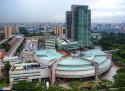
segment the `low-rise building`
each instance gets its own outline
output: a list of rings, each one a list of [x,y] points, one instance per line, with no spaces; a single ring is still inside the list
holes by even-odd
[[[56,43],[56,39],[54,38],[48,38],[50,39],[46,39],[46,49],[55,49]]]
[[[29,50],[34,50],[34,51],[38,49],[38,40],[33,38],[32,39],[28,39],[27,37],[25,45],[24,50],[31,51]]]
[[[10,57],[6,56],[3,58],[3,61],[4,63],[9,62],[11,64],[9,65],[14,65],[16,63],[20,62],[19,58],[17,57],[19,56],[14,56]]]
[[[71,53],[71,55],[65,56],[64,55],[60,53],[55,50],[51,49],[46,49],[48,50],[37,50],[34,54],[34,60],[38,63],[31,62],[33,63],[17,63],[13,65],[12,66],[9,72],[10,82],[13,82],[21,80],[33,81],[38,80],[40,81],[45,78],[46,79],[50,78],[49,79],[53,85],[56,81],[56,78],[66,79],[69,78],[74,78],[72,79],[78,78],[82,78],[80,79],[87,77],[96,77],[96,80],[98,80],[98,75],[100,75],[110,69],[111,65],[112,61],[111,63],[112,55],[110,54],[108,54],[104,52],[99,49],[96,49],[84,51],[79,51]]]
[[[58,39],[57,42],[57,50],[68,50],[79,49],[80,47],[79,43],[77,41],[73,41],[62,39]]]
[[[12,65],[12,66],[9,72],[10,84],[12,82],[16,82],[22,80],[33,81],[37,80],[40,81],[45,78],[49,78],[50,76],[50,69],[46,66],[41,64],[35,63],[20,63],[16,64]]]
[[[29,50],[23,50],[20,55],[21,60],[29,61],[33,61],[34,59],[34,51],[32,50],[27,51]]]

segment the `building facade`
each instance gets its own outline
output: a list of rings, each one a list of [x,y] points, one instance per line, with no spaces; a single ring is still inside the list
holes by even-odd
[[[5,38],[11,38],[12,36],[12,26],[6,26],[4,31],[5,33]]]
[[[70,31],[72,32],[70,33],[69,32],[69,31],[68,29],[67,34],[68,36],[68,32],[71,36],[71,39],[75,39],[73,40],[78,41],[81,47],[86,47],[91,46],[91,12],[88,8],[88,6],[76,5],[72,5],[71,9],[71,13],[70,17],[71,17],[71,22],[73,22],[69,24],[71,24],[71,29]],[[70,21],[70,18],[67,18],[69,20],[66,20],[66,22]],[[69,26],[68,23],[67,24],[67,26]],[[68,17],[68,13],[67,16],[65,17]]]
[[[81,51],[83,52],[78,51],[75,53],[73,53],[69,56],[64,56],[64,55],[60,53],[55,50],[51,49],[46,49],[48,50],[40,50],[35,52],[34,57],[35,61],[36,60],[35,64],[34,62],[30,63],[17,63],[13,65],[12,66],[9,72],[10,83],[11,81],[12,83],[21,80],[26,80],[30,81],[46,79],[46,78],[50,80],[51,84],[53,84],[57,81],[56,78],[66,79],[67,78],[82,78],[91,77],[95,77],[102,74],[103,73],[110,69],[111,65],[111,63],[112,55],[104,52],[99,49],[95,49],[86,51]],[[98,67],[95,65],[96,63],[98,66]]]
[[[36,80],[40,81],[44,78],[49,78],[50,76],[50,69],[47,67],[43,65],[41,65],[37,63],[19,63],[21,64],[16,64],[12,65],[12,66],[9,72],[10,83],[15,82],[22,80],[24,80],[31,81],[31,82]]]
[[[80,47],[78,42],[77,41],[73,41],[62,39],[57,39],[57,50],[70,50],[79,49]]]
[[[46,49],[55,49],[56,43],[56,39],[54,38],[49,38],[47,39],[46,40]]]
[[[71,25],[72,21],[71,23],[72,17],[71,11],[66,11],[66,37],[69,39],[71,39]]]

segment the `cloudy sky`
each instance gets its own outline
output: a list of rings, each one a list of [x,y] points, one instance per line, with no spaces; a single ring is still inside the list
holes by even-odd
[[[71,6],[72,4],[85,5],[89,5],[89,7],[92,11],[92,22],[101,22],[99,23],[106,22],[115,22],[113,23],[121,22],[125,22],[125,0],[0,0],[0,22],[65,22],[65,11],[70,10],[71,10]]]

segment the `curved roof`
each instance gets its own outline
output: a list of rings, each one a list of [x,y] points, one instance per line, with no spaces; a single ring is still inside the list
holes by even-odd
[[[99,49],[91,49],[93,50],[89,50],[81,53],[85,54],[84,55],[84,57],[90,57],[98,55],[106,55],[106,53],[105,53]]]
[[[78,58],[68,57],[63,60],[59,63],[58,64],[56,69],[59,70],[71,71],[84,70],[91,70],[95,68],[93,64],[92,65],[92,61],[93,61],[99,64],[99,69],[101,69],[107,66],[107,65],[111,65],[111,60],[109,59],[107,59],[107,54],[102,51],[99,49],[92,49],[94,50],[89,50],[84,52],[80,52],[85,55],[82,55],[82,56]]]
[[[78,58],[68,57],[66,58],[62,61],[59,63],[57,64],[60,65],[69,65],[67,66],[71,65],[75,65],[73,66],[77,65],[75,66],[82,65],[90,65],[91,63],[85,60]]]
[[[88,66],[59,66],[55,69],[60,70],[70,71],[68,70],[72,71],[76,71],[85,70],[90,70],[94,69],[94,66],[90,65]]]

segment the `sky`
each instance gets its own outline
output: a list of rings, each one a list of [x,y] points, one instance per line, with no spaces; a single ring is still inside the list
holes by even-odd
[[[71,10],[71,5],[75,4],[82,5],[88,5],[91,10],[91,15],[92,22],[103,23],[118,23],[125,22],[125,0],[0,0],[0,22],[3,23],[12,23],[29,22],[65,22],[65,11]]]

